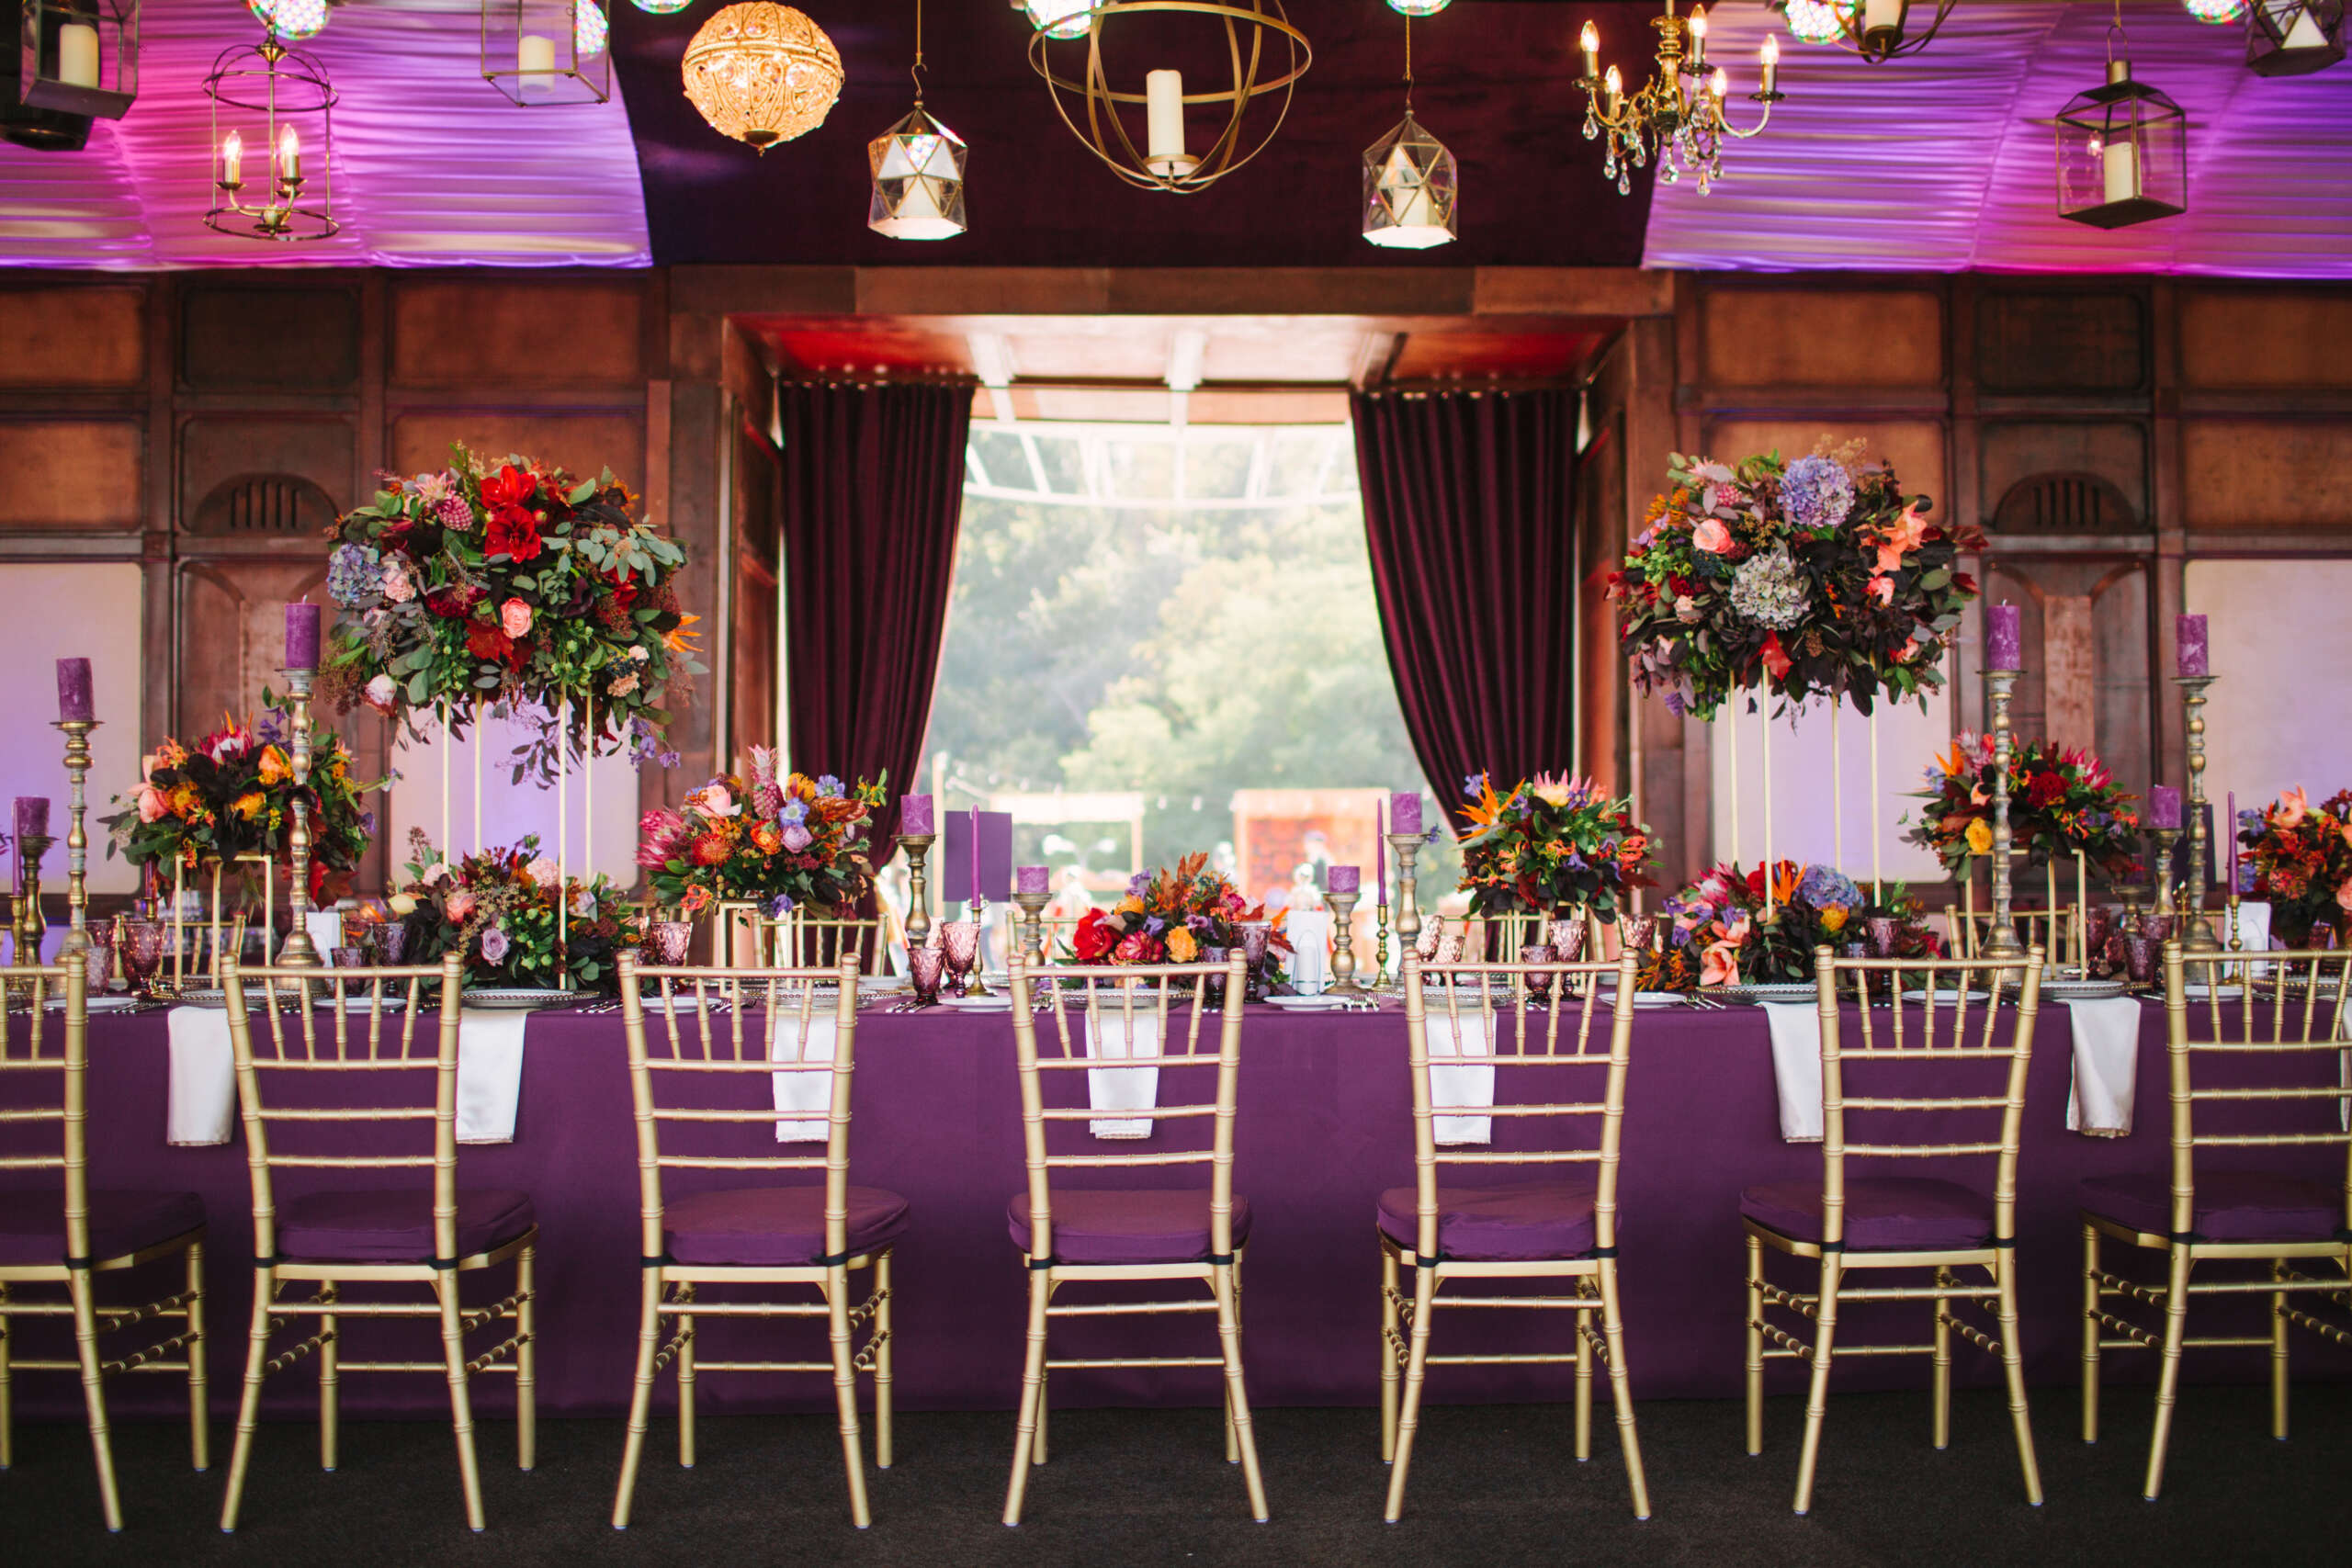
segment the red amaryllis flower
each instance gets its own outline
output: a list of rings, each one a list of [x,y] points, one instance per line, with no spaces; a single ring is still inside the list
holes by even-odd
[[[469,615],[473,605],[484,595],[482,591],[469,585],[449,585],[430,590],[423,597],[424,605],[432,614],[444,619],[464,619]]]
[[[1102,912],[1099,909],[1089,909],[1081,918],[1072,935],[1073,953],[1079,961],[1088,963],[1098,962],[1108,956],[1115,943],[1114,934],[1104,928]]]
[[[494,512],[506,508],[523,508],[529,502],[537,487],[537,477],[506,464],[496,475],[483,477],[480,488],[481,499],[485,507]]]
[[[525,662],[525,656],[519,643],[495,624],[477,621],[468,625],[468,650],[480,659],[503,662],[511,668],[519,670]]]
[[[1792,668],[1793,661],[1784,649],[1775,631],[1768,633],[1760,650],[1762,660],[1774,679],[1784,679]]]
[[[493,513],[488,527],[485,549],[488,555],[504,555],[514,563],[521,564],[537,558],[545,549],[537,525],[531,514],[517,508],[505,508]]]

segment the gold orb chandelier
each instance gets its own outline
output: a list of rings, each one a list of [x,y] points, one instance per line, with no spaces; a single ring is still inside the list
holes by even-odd
[[[838,52],[827,34],[801,11],[763,0],[748,0],[719,11],[698,30],[684,52],[682,72],[685,96],[715,130],[763,151],[821,126],[842,87],[845,73]]]

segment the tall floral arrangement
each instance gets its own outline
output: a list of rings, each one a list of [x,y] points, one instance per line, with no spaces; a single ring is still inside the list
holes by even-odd
[[[572,707],[573,745],[605,750],[607,739],[639,749],[667,723],[666,705],[697,672],[693,616],[683,609],[674,581],[686,558],[680,545],[631,516],[632,500],[608,471],[589,481],[517,456],[488,465],[458,445],[445,470],[398,479],[333,525],[327,587],[341,611],[322,675],[322,692],[346,708],[360,701],[393,717],[436,705],[459,726],[477,702]],[[535,751],[537,765],[553,768],[553,747]]]
[[[2032,865],[2070,859],[2077,852],[2110,879],[2127,879],[2140,875],[2138,798],[2120,790],[2101,761],[2086,751],[2036,739],[2014,745],[2009,764],[2009,820],[2013,844],[2028,852]],[[1926,786],[1914,796],[1928,802],[1905,839],[1934,852],[1947,871],[1958,871],[1968,857],[1988,855],[1993,848],[1994,788],[1997,781],[1994,739],[1962,732],[1948,755],[1939,756],[1924,772]]]
[[[1542,774],[1498,795],[1487,774],[1464,780],[1469,801],[1458,810],[1469,829],[1460,841],[1464,869],[1459,887],[1470,894],[1470,909],[1477,914],[1552,913],[1585,908],[1612,924],[1631,889],[1652,886],[1649,829],[1631,818],[1631,799],[1612,797],[1589,780]]]
[[[1081,917],[1070,938],[1071,956],[1080,964],[1140,964],[1198,963],[1203,948],[1238,946],[1238,929],[1244,924],[1270,920],[1262,905],[1251,905],[1223,874],[1208,869],[1208,855],[1197,852],[1182,858],[1175,866],[1135,874],[1125,896],[1109,910],[1091,909]],[[1270,950],[1280,954],[1292,951],[1283,929],[1286,910],[1271,917]]]
[[[2292,947],[2307,944],[2314,923],[2324,919],[2341,931],[2352,923],[2352,790],[2343,791],[2315,806],[2302,788],[2290,789],[2267,807],[2238,813],[2237,840],[2245,852],[2241,862],[2241,891],[2271,903],[2271,931]]]
[[[1664,903],[1666,941],[1675,976],[1696,974],[1702,986],[1806,982],[1815,979],[1815,949],[1824,944],[1836,948],[1861,939],[1871,918],[1893,918],[1896,922],[1893,957],[1928,956],[1940,951],[1940,942],[1921,919],[1918,907],[1899,886],[1883,904],[1874,902],[1853,880],[1829,867],[1785,861],[1773,862],[1771,899],[1766,898],[1765,866],[1743,872],[1736,864],[1721,864]],[[1663,982],[1653,988],[1679,988]]]
[[[1642,691],[1664,693],[1671,709],[1710,718],[1730,694],[1761,685],[1770,694],[1800,703],[1815,694],[1843,694],[1866,714],[1881,693],[1900,700],[1940,686],[1940,654],[1978,585],[1956,567],[1957,557],[1984,545],[1978,529],[1929,522],[1928,498],[1904,495],[1890,468],[1860,462],[1858,446],[1838,455],[1818,453],[1784,464],[1776,452],[1731,464],[1674,454],[1668,492],[1653,501],[1645,527],[1610,579],[1609,596],[1618,604],[1621,643]]]
[[[433,845],[424,831],[413,829],[405,884],[389,900],[391,914],[410,930],[403,962],[434,964],[453,949],[462,953],[469,985],[556,989],[608,989],[617,979],[617,955],[640,939],[626,891],[600,874],[592,878],[564,877],[533,835],[510,847],[488,850],[452,860]]]
[[[680,809],[655,809],[641,818],[638,863],[648,869],[656,896],[692,917],[723,902],[754,902],[776,917],[804,904],[830,910],[855,903],[872,883],[868,838],[876,810],[885,801],[887,780],[849,785],[830,773],[812,779],[795,772],[779,777],[773,749],[754,747],[750,777],[724,774],[688,795]]]

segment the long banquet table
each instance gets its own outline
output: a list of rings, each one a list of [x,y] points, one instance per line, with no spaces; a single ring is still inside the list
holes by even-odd
[[[1253,1399],[1266,1404],[1363,1404],[1377,1399],[1379,1359],[1375,1194],[1411,1180],[1409,1091],[1399,1014],[1293,1013],[1252,1007],[1244,1032],[1236,1180],[1256,1217],[1245,1267],[1245,1352]],[[896,1391],[904,1409],[1009,1408],[1017,1401],[1026,1281],[1006,1234],[1004,1203],[1023,1184],[1018,1089],[1006,1014],[872,1011],[860,1018],[852,1179],[907,1194],[913,1225],[897,1250]],[[1781,1139],[1765,1019],[1736,1010],[1645,1012],[1636,1021],[1624,1127],[1621,1260],[1634,1388],[1638,1396],[1734,1396],[1742,1383],[1743,1254],[1736,1201],[1745,1184],[1819,1177],[1820,1148]],[[460,1149],[461,1185],[528,1190],[541,1223],[538,1399],[548,1415],[608,1416],[624,1410],[632,1371],[639,1276],[639,1195],[621,1019],[611,1013],[542,1013],[529,1021],[517,1134],[513,1144]],[[2019,1253],[2027,1371],[2052,1393],[2077,1379],[2080,1314],[2076,1184],[2086,1176],[2162,1169],[2166,1142],[2162,1009],[2143,1010],[2138,1117],[2131,1136],[2099,1139],[2064,1129],[2072,1059],[2064,1009],[2046,1008],[2031,1068],[2020,1177]],[[250,1296],[249,1193],[243,1142],[195,1149],[166,1145],[167,1020],[154,1012],[92,1019],[93,1185],[195,1189],[210,1213],[209,1363],[217,1404],[234,1408]],[[1218,1396],[1210,1372],[1056,1374],[1056,1403],[1209,1404]],[[1430,1396],[1443,1401],[1561,1398],[1569,1385],[1564,1368],[1442,1368]],[[1442,1348],[1505,1348],[1565,1337],[1556,1314],[1466,1312],[1437,1318]],[[830,1397],[822,1379],[719,1374],[700,1383],[709,1409],[816,1408]],[[346,1376],[345,1407],[351,1415],[428,1413],[444,1407],[436,1378]],[[1211,1349],[1205,1319],[1077,1321],[1069,1343],[1111,1332],[1128,1355],[1148,1334],[1169,1354]],[[176,1378],[118,1379],[112,1397],[121,1415],[162,1415],[175,1409]],[[1915,1359],[1846,1360],[1838,1386],[1921,1385],[1928,1369]],[[71,1379],[18,1380],[27,1415],[77,1412]],[[1845,1326],[1866,1339],[1875,1320],[1916,1339],[1924,1325],[1911,1307],[1856,1309]],[[313,1380],[300,1370],[272,1379],[271,1409],[290,1414],[310,1406]],[[799,1335],[821,1356],[818,1329],[705,1321],[710,1356],[730,1332]],[[2207,1352],[2192,1365],[2206,1376],[2255,1377],[2260,1361]],[[2299,1367],[2341,1372],[2346,1359],[2298,1340]],[[1991,1359],[1963,1352],[1958,1374],[1978,1383],[1998,1377]],[[505,1380],[477,1380],[488,1410],[509,1408]],[[2116,1376],[2145,1377],[2146,1356],[2116,1352]]]

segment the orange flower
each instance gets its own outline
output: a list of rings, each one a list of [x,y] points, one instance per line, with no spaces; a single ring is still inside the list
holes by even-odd
[[[695,615],[682,615],[679,626],[664,636],[664,646],[672,652],[683,655],[692,655],[699,651],[694,645],[701,634],[690,630],[702,618]]]
[[[292,771],[289,760],[279,748],[271,745],[263,751],[259,765],[259,774],[262,784],[275,785],[292,780]]]

